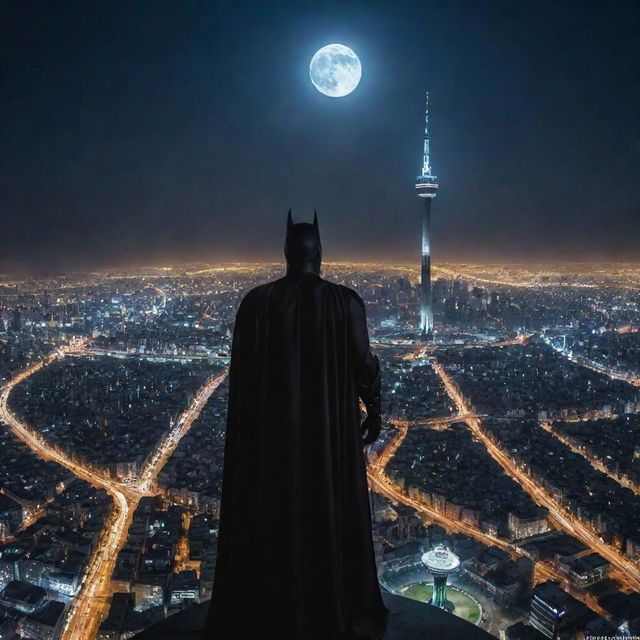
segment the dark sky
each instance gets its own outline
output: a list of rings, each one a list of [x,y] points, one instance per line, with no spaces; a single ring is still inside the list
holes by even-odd
[[[318,210],[326,259],[419,260],[419,203],[413,188],[421,163],[424,90],[431,93],[432,165],[441,183],[433,208],[434,261],[640,260],[640,2],[594,2],[314,2],[64,1],[36,2],[0,1],[0,268],[53,269],[198,260],[280,259],[287,208],[302,221]],[[308,81],[308,62],[318,47],[339,41],[353,48],[362,60],[363,78],[356,92],[340,100],[322,96]]]

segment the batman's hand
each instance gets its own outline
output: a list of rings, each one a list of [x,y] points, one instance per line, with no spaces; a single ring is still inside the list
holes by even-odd
[[[374,412],[369,412],[361,427],[363,438],[363,445],[367,445],[376,441],[380,433],[381,427],[381,419],[380,415]]]

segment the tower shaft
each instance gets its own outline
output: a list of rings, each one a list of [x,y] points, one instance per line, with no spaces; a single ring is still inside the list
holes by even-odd
[[[433,332],[433,309],[432,304],[430,240],[431,212],[431,198],[424,198],[424,202],[422,214],[422,253],[421,276],[421,296],[420,319],[420,330],[422,334],[428,334]]]
[[[436,607],[447,610],[446,587],[447,579],[447,575],[434,575],[434,583],[431,604]]]

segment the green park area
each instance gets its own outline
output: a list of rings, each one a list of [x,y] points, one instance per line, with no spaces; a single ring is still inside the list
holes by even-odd
[[[447,600],[453,604],[455,608],[453,612],[455,615],[475,624],[478,620],[480,616],[480,610],[478,604],[464,592],[449,586],[447,589]],[[423,602],[430,602],[433,591],[433,586],[431,583],[421,582],[409,586],[399,592],[402,595]]]

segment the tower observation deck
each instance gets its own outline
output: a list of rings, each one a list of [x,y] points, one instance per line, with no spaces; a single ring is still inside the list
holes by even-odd
[[[421,174],[416,177],[416,190],[419,197],[423,199],[422,216],[422,250],[421,283],[420,328],[420,334],[428,335],[433,332],[433,313],[431,279],[430,248],[430,237],[431,201],[436,195],[438,187],[437,177],[432,174],[430,162],[429,108],[429,94],[427,91],[426,100],[423,157],[423,164]]]
[[[423,554],[421,559],[426,568],[434,576],[434,584],[431,602],[432,605],[449,611],[453,611],[453,606],[446,598],[446,586],[447,578],[450,574],[457,573],[460,568],[460,560],[456,555],[442,545],[438,545],[429,551]]]

